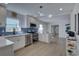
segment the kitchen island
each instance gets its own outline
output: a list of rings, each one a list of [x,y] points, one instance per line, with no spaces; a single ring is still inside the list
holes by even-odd
[[[2,37],[0,37],[0,56],[14,56],[14,52],[13,47],[14,42],[11,41]]]
[[[9,35],[4,36],[5,38],[10,40],[15,43],[14,44],[13,50],[15,51],[20,49],[23,48],[28,45],[29,42],[31,45],[32,41],[32,39],[31,38],[27,39],[27,36],[32,34],[27,33],[23,33],[21,34]],[[31,37],[31,36],[30,35],[30,37]],[[31,42],[31,43],[30,43],[30,42]]]

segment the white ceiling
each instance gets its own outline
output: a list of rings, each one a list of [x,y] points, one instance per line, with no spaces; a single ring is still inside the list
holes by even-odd
[[[72,3],[15,3],[17,4],[13,3],[14,4],[11,3],[9,4],[6,5],[6,6],[8,10],[14,11],[21,14],[26,15],[30,15],[28,14],[33,15],[39,17],[41,16],[37,13],[40,12],[44,14],[45,15],[41,18],[46,18],[44,19],[48,18],[48,15],[51,14],[54,16],[52,17],[60,15],[70,14],[74,8],[74,5],[76,4]],[[61,10],[60,12],[59,8],[63,8],[62,12]],[[42,10],[41,8],[40,10],[40,6],[43,6]]]

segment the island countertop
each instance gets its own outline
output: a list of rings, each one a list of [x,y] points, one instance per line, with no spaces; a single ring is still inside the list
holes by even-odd
[[[1,39],[0,37],[0,48],[8,46],[13,44],[15,43],[7,39]]]

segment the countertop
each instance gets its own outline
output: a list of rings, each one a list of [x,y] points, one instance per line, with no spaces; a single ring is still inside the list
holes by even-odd
[[[5,38],[8,37],[21,36],[28,35],[30,33],[23,33],[21,34],[9,35],[1,36],[0,39],[0,48],[8,46],[13,44],[15,43],[9,40]]]
[[[18,36],[22,36],[30,34],[28,33],[21,33],[23,34],[19,34],[11,35],[6,35],[2,37],[9,37]]]
[[[0,48],[8,46],[13,44],[15,43],[7,39],[1,39],[0,37]]]
[[[21,34],[9,35],[1,36],[0,39],[0,48],[8,46],[13,44],[15,43],[9,40],[5,38],[8,37],[21,36],[28,35],[30,33],[23,33]]]

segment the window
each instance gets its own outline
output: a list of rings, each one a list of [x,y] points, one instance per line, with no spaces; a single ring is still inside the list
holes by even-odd
[[[6,20],[6,32],[12,32],[15,27],[16,32],[17,31],[21,31],[21,29],[19,25],[19,20],[14,18],[9,18],[9,16]]]

